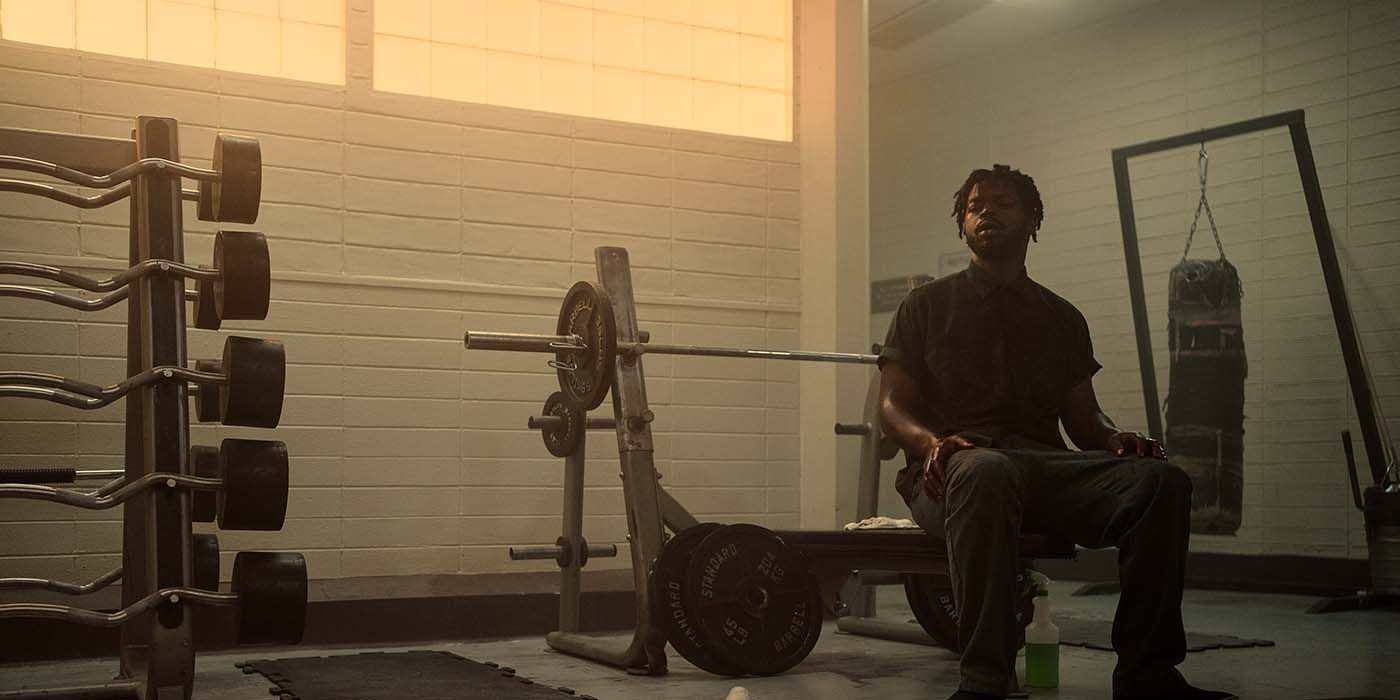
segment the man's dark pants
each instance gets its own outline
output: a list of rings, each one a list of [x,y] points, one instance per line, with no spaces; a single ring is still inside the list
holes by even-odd
[[[1114,692],[1126,695],[1151,695],[1176,690],[1185,684],[1175,667],[1185,657],[1185,636],[1180,612],[1185,558],[1188,546],[1191,482],[1185,472],[1161,460],[1115,457],[1104,451],[1078,452],[1046,447],[1015,438],[992,443],[998,449],[982,448],[955,452],[947,463],[946,496],[937,502],[924,494],[921,480],[914,483],[910,505],[914,518],[929,534],[946,540],[955,602],[960,614],[959,635],[963,647],[960,688],[1001,697],[1015,684],[1018,542],[1021,529],[1071,538],[1077,544],[1090,548],[1117,547],[1121,593],[1111,637],[1119,658],[1113,676]]]

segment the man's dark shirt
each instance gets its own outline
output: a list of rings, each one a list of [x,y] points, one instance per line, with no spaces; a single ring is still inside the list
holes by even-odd
[[[983,270],[974,264],[964,271],[927,283],[911,291],[896,312],[879,357],[879,366],[895,361],[914,379],[921,392],[922,419],[935,435],[966,434],[977,444],[987,444],[1015,436],[1053,447],[1066,448],[1058,427],[1070,390],[1102,368],[1094,358],[1087,323],[1082,314],[1069,302],[1024,275],[1001,287]],[[898,475],[897,488],[907,499],[918,470],[907,468]]]

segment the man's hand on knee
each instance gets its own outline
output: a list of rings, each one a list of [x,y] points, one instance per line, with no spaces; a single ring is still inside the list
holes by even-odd
[[[961,436],[953,435],[940,439],[930,435],[931,441],[926,446],[927,450],[923,470],[923,487],[926,494],[935,501],[941,500],[946,492],[946,473],[949,460],[955,452],[966,449],[972,449],[977,446]]]
[[[1166,453],[1160,442],[1141,433],[1125,431],[1116,433],[1108,438],[1106,448],[1116,456],[1150,458],[1162,460],[1166,460]]]

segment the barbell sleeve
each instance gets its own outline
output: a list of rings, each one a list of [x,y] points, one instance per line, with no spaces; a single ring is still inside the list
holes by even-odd
[[[871,434],[871,425],[864,423],[850,424],[837,422],[834,429],[836,435],[858,435],[862,436]]]
[[[89,493],[34,484],[0,484],[0,498],[9,498],[47,501],[92,510],[108,509],[119,505],[138,493],[157,486],[182,487],[199,490],[217,490],[224,484],[220,479],[198,477],[182,474],[162,472],[152,472],[133,480],[121,482],[120,486],[105,493],[99,492]]]
[[[508,552],[510,560],[555,560],[564,552],[563,548],[557,545],[543,545],[537,546],[509,547]],[[603,558],[614,557],[618,554],[616,544],[602,545],[589,544],[587,548],[589,558]]]
[[[564,422],[564,417],[555,415],[529,416],[527,423],[528,429],[556,429],[562,426]],[[616,429],[616,422],[614,418],[590,417],[585,420],[585,428],[589,430],[610,429]]]
[[[468,331],[464,336],[465,345],[469,349],[527,352],[552,353],[563,351],[582,351],[586,350],[578,337],[572,336]]]

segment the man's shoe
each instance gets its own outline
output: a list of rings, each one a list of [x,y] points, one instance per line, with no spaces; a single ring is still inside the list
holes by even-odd
[[[1238,696],[1231,692],[1206,690],[1188,686],[1186,688],[1179,690],[1157,695],[1138,696],[1121,695],[1116,692],[1113,696],[1114,700],[1238,700]]]
[[[990,696],[986,693],[973,693],[972,690],[961,690],[948,696],[948,700],[1002,700],[1002,696]]]
[[[1004,696],[984,694],[966,690],[959,690],[948,698],[948,700],[1002,700]]]

